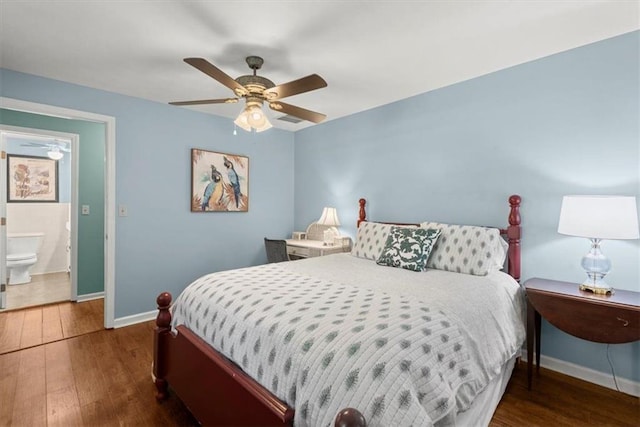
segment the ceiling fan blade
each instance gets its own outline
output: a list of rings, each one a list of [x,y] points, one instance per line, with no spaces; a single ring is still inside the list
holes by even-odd
[[[55,143],[41,142],[43,143],[33,142],[27,142],[19,144],[24,147],[32,147],[46,149],[50,149],[56,147],[60,149],[61,150],[68,150],[64,144]]]
[[[291,115],[314,123],[319,123],[323,121],[326,117],[326,115],[312,111],[299,107],[281,102],[277,101],[275,102],[270,102],[269,104],[270,108],[276,111]]]
[[[202,72],[208,75],[222,84],[233,90],[236,95],[241,96],[248,93],[246,89],[231,77],[215,66],[203,58],[185,58],[184,61]]]
[[[201,100],[187,101],[169,102],[169,104],[174,105],[180,106],[189,105],[216,104],[223,103],[234,103],[238,102],[238,98],[226,98],[222,99],[209,99]]]
[[[322,88],[327,86],[327,82],[323,78],[316,74],[313,74],[287,83],[286,83],[273,87],[264,91],[264,94],[269,101],[280,99],[310,91]]]

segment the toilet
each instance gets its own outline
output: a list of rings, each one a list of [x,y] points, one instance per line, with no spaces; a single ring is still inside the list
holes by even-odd
[[[45,233],[37,232],[35,233],[9,233],[7,236],[7,270],[9,278],[8,283],[10,285],[26,284],[31,282],[30,269],[37,261],[37,254],[40,249]]]

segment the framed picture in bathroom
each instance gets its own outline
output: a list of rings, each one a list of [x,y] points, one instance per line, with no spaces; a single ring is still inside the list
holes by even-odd
[[[58,203],[58,161],[45,157],[31,156],[11,154],[7,154],[7,202],[21,203],[36,202],[40,203],[45,202]]]
[[[197,149],[191,149],[191,212],[247,212],[249,205],[249,158],[245,156]]]

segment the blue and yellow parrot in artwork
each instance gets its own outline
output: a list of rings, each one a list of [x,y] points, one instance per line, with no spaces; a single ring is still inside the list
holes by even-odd
[[[211,180],[204,190],[201,206],[202,211],[205,211],[208,206],[212,210],[214,206],[221,198],[224,193],[224,186],[221,173],[217,169],[214,165],[211,165]]]
[[[241,192],[240,189],[240,184],[239,177],[237,173],[234,168],[233,164],[228,158],[224,157],[224,165],[228,170],[228,178],[233,190],[235,200],[236,208],[239,208]]]

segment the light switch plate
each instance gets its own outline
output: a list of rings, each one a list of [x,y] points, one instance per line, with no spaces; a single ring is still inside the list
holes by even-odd
[[[128,216],[128,210],[126,205],[119,205],[119,210],[118,208],[119,215],[120,217],[124,217]]]
[[[89,215],[90,213],[90,206],[88,205],[82,205],[81,210],[81,214],[84,215]]]

